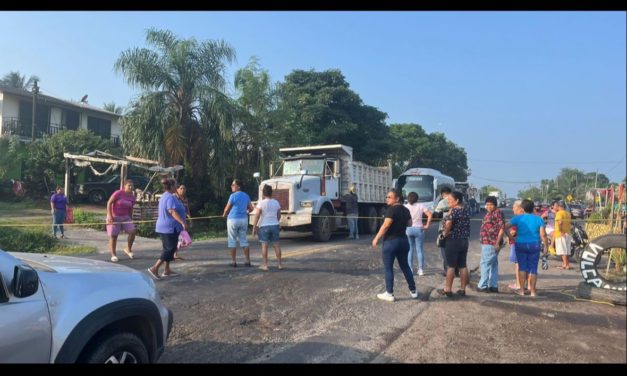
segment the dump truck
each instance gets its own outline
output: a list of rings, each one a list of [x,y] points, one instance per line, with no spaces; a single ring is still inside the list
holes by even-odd
[[[349,145],[326,145],[283,148],[279,149],[281,159],[270,164],[270,178],[259,182],[259,195],[261,199],[263,186],[268,185],[273,188],[273,198],[277,200],[281,207],[280,225],[283,230],[312,232],[314,240],[322,242],[330,239],[332,232],[348,228],[343,197],[348,194],[351,184],[355,186],[358,199],[360,233],[376,233],[380,227],[385,209],[385,195],[392,186],[392,168],[390,163],[384,167],[375,167],[353,160],[353,149]],[[255,216],[250,215],[250,225]]]

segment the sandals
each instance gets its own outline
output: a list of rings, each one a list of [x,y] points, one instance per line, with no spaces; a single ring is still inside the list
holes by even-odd
[[[124,251],[130,259],[133,259],[134,258],[133,253],[134,252],[130,251],[126,248],[124,248]]]
[[[258,267],[260,268],[259,269],[264,271],[268,271],[269,269],[267,265],[262,265]]]
[[[179,276],[179,273],[172,272],[167,274],[165,273],[161,274],[160,278],[174,277]]]
[[[456,291],[456,294],[462,297],[466,296],[466,294],[465,290],[462,290],[460,289]]]
[[[244,265],[247,267],[252,267],[252,265],[250,261],[246,262]]]
[[[147,269],[148,272],[154,279],[159,280],[160,278],[159,276],[155,274],[152,270],[152,267],[151,267]]]
[[[232,262],[228,265],[232,267],[237,267],[237,263],[236,262]]]
[[[450,291],[446,291],[443,289],[437,289],[436,292],[441,296],[446,296],[450,298],[453,297],[453,293]]]
[[[113,255],[110,259],[111,262],[117,263],[119,261],[118,257],[114,256]]]

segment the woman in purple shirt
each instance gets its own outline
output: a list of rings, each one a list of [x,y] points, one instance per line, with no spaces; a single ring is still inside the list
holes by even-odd
[[[174,254],[177,248],[179,233],[183,230],[188,230],[188,225],[186,221],[186,215],[185,208],[182,202],[176,198],[176,180],[165,178],[160,181],[164,189],[164,193],[159,200],[158,215],[155,230],[160,236],[162,241],[163,251],[160,257],[154,265],[148,269],[149,274],[156,279],[163,277],[173,276],[178,275],[170,269],[170,264],[174,259]],[[165,264],[164,273],[159,277],[159,269],[162,264]]]
[[[61,234],[60,237],[64,239],[64,228],[63,224],[65,220],[68,206],[67,198],[64,194],[64,188],[60,186],[56,186],[56,192],[50,197],[51,212],[53,219],[52,231],[55,238],[57,233],[57,229],[59,229]]]

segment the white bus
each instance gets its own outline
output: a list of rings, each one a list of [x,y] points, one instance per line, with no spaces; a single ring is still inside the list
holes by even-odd
[[[399,178],[395,180],[394,187],[397,191],[402,193],[404,199],[410,192],[414,192],[418,194],[418,202],[422,203],[432,211],[439,201],[441,188],[445,187],[449,187],[452,191],[455,190],[455,180],[449,176],[444,175],[438,170],[427,168],[411,168],[403,173]]]

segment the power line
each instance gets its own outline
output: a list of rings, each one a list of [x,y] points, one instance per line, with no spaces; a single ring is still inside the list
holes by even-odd
[[[523,184],[532,184],[541,183],[541,181],[514,181],[500,180],[485,178],[474,175],[471,176],[474,178],[476,178],[482,180],[496,182],[504,183]]]
[[[623,160],[616,161],[616,160],[611,161],[575,162],[567,161],[569,162],[563,162],[541,161],[515,161],[495,160],[473,159],[468,159],[468,161],[477,162],[497,163],[510,164],[514,163],[523,164],[540,164],[544,165],[549,164],[559,164],[563,165],[584,164],[589,164],[596,165],[594,164],[613,163],[619,163]]]

